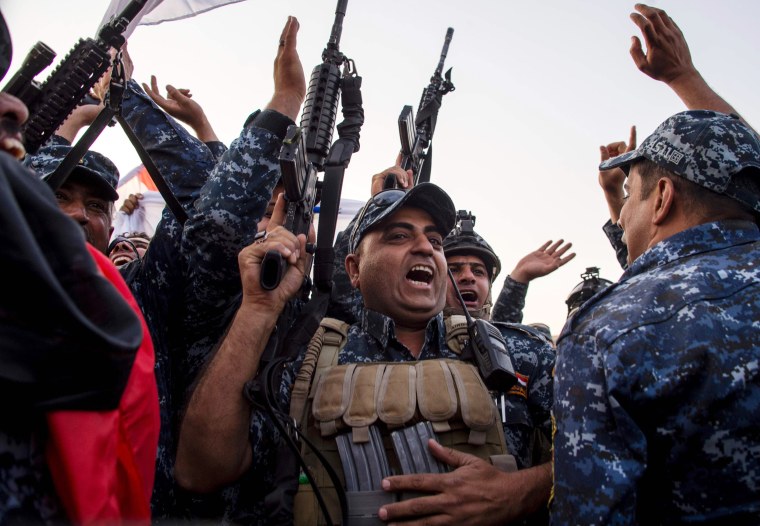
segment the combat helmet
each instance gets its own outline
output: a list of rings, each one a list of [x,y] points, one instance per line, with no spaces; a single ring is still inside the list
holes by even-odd
[[[488,271],[492,283],[501,270],[501,264],[499,259],[489,244],[479,235],[474,231],[475,217],[470,211],[460,210],[457,213],[457,221],[455,227],[443,241],[443,245],[444,253],[447,258],[456,255],[475,255],[482,259]]]
[[[599,277],[599,267],[587,267],[585,272],[581,274],[583,280],[575,286],[569,295],[566,301],[568,308],[568,317],[586,301],[598,292],[612,284],[611,281]]]

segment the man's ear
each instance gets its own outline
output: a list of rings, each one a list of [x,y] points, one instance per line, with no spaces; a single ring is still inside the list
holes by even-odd
[[[359,288],[359,263],[360,257],[356,254],[347,254],[345,261],[345,267],[351,283],[354,288]]]
[[[658,180],[655,190],[654,211],[653,209],[652,223],[656,225],[662,225],[670,216],[673,210],[675,195],[675,188],[673,182],[668,178],[664,177]]]

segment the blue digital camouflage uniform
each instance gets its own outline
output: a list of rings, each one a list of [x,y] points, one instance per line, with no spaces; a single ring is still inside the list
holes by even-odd
[[[184,261],[180,253],[182,227],[166,209],[144,257],[121,267],[120,271],[142,311],[151,334],[155,353],[155,366],[160,408],[161,424],[154,489],[154,504],[159,507],[171,503],[172,471],[174,452],[174,436],[171,409],[176,404],[172,401],[170,363],[172,337],[182,333],[179,314],[184,306],[184,299],[181,295],[185,281]],[[142,90],[134,80],[129,80],[122,102],[121,114],[137,136],[182,206],[189,212],[216,161],[210,149],[194,137],[180,124],[158,107]],[[48,145],[69,145],[68,140],[54,134]],[[34,156],[37,161],[46,154],[44,148]],[[157,516],[162,515],[157,507]]]
[[[176,433],[175,408],[181,403],[173,396],[172,357],[176,355],[177,340],[183,332],[181,314],[185,305],[182,291],[186,282],[186,261],[180,250],[182,227],[167,207],[143,258],[119,268],[141,308],[152,336],[156,359],[156,377],[159,395],[161,425],[152,505],[154,516],[159,518],[168,514],[173,504],[173,465],[176,452]],[[190,134],[185,127],[158,107],[133,79],[127,83],[122,103],[122,115],[142,144],[182,207],[189,213],[202,187],[216,163],[215,154],[209,147]]]
[[[187,389],[195,378],[232,318],[239,302],[242,289],[237,256],[242,249],[252,243],[257,230],[257,223],[263,217],[274,189],[280,177],[280,171],[277,159],[287,128],[293,121],[272,109],[253,114],[240,134],[220,158],[209,179],[202,189],[193,211],[185,226],[181,249],[188,259],[188,288],[185,292],[186,298],[192,305],[185,314],[186,340],[190,346],[181,365],[180,377],[190,381],[183,388]]]
[[[174,423],[177,427],[193,385],[233,317],[240,301],[241,285],[237,256],[240,250],[252,242],[257,230],[257,223],[263,217],[280,173],[277,157],[288,125],[294,124],[289,118],[272,110],[265,110],[251,115],[239,136],[219,159],[201,192],[185,225],[181,242],[181,251],[187,262],[187,283],[180,292],[183,298],[181,343],[172,356],[172,392],[177,401],[172,410]],[[206,519],[231,523],[247,523],[264,496],[261,489],[265,486],[257,477],[270,474],[272,470],[249,473],[227,488],[208,495],[193,495],[177,489],[175,509],[165,515],[170,518],[179,515],[194,520]],[[272,425],[269,421],[262,434],[272,435]]]
[[[520,469],[538,465],[548,461],[548,444],[551,439],[551,413],[553,394],[553,375],[555,352],[550,342],[536,329],[518,323],[492,322],[499,330],[504,338],[511,361],[518,376],[518,383],[502,398],[501,394],[495,394],[495,400],[504,425],[505,435],[510,452],[515,455]]]
[[[154,520],[175,519],[180,516],[196,517],[195,512],[175,486],[172,473],[181,414],[187,401],[187,392],[198,372],[231,319],[240,284],[237,255],[256,233],[256,224],[263,215],[280,171],[276,164],[276,154],[290,119],[270,111],[257,112],[249,119],[240,137],[233,142],[229,150],[220,142],[202,143],[158,107],[134,82],[130,80],[121,111],[188,214],[186,225],[180,225],[166,208],[142,263],[134,262],[122,267],[122,272],[139,302],[154,338],[162,422],[152,505]]]
[[[515,370],[523,373],[521,383],[505,393],[492,392],[504,422],[505,436],[510,453],[514,455],[520,469],[536,465],[547,460],[540,455],[537,433],[541,433],[547,441],[551,431],[550,415],[552,394],[552,371],[554,356],[554,350],[530,328],[511,324],[496,324],[505,336]],[[251,422],[251,438],[253,449],[253,463],[245,478],[240,481],[240,493],[236,497],[238,508],[225,519],[250,524],[267,524],[261,498],[272,489],[272,467],[277,462],[273,436],[277,437],[267,416],[254,410]],[[394,321],[384,315],[365,309],[360,322],[351,325],[346,344],[339,354],[339,364],[387,361],[417,361],[408,349],[395,338]],[[419,360],[444,358],[459,359],[459,355],[447,347],[443,317],[440,313],[430,321],[426,330],[426,336]],[[281,407],[288,407],[293,383],[306,348],[299,351],[299,359],[290,367],[286,368],[280,391]]]
[[[587,303],[568,322],[559,338],[555,380],[554,495],[551,513],[553,524],[670,524],[690,522],[725,524],[756,524],[760,513],[760,331],[760,231],[750,222],[726,221],[703,224],[683,231],[651,247],[630,266],[619,281]]]
[[[516,281],[508,275],[505,280],[503,287],[493,307],[491,317],[492,321],[516,323],[521,323],[523,319],[523,311],[528,288],[528,284],[524,284]]]
[[[0,523],[9,524],[16,520],[20,524],[41,523],[58,523],[66,518],[56,493],[45,458],[42,438],[45,434],[46,425],[41,421],[30,427],[21,426],[17,429],[10,429],[5,425],[0,432]]]

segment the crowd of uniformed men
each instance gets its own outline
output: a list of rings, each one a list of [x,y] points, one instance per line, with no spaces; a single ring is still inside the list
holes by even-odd
[[[555,340],[545,326],[521,324],[528,283],[572,260],[569,242],[548,242],[522,259],[494,295],[502,261],[476,230],[473,213],[458,209],[444,190],[433,183],[413,184],[413,173],[394,165],[371,178],[371,198],[336,240],[330,303],[305,338],[297,336],[312,305],[300,294],[310,267],[309,237],[283,228],[286,205],[277,157],[288,127],[296,123],[307,91],[295,44],[300,22],[290,16],[283,30],[274,66],[275,92],[266,107],[250,116],[229,148],[218,140],[202,109],[187,91],[134,82],[127,50],[121,52],[127,78],[121,111],[189,217],[183,224],[167,209],[147,248],[119,260],[118,273],[107,259],[119,172],[106,156],[89,150],[55,193],[44,183],[71,149],[75,136],[99,114],[100,106],[80,106],[40,150],[25,156],[19,131],[28,111],[18,99],[0,92],[0,217],[3,223],[3,275],[18,280],[22,295],[3,294],[0,310],[2,419],[0,425],[0,524],[130,524],[196,522],[235,524],[759,524],[760,510],[760,139],[734,108],[716,94],[694,68],[684,36],[664,11],[638,4],[632,18],[644,36],[646,53],[637,37],[630,53],[639,70],[674,89],[688,110],[669,117],[637,147],[635,138],[601,147],[599,181],[611,215],[604,228],[625,272],[615,284],[602,279],[591,267],[568,301],[568,322]],[[277,288],[261,288],[262,261],[269,252],[287,262]],[[3,72],[8,71],[10,40],[7,29],[3,36]],[[272,349],[284,349],[286,358],[275,368]],[[398,180],[398,189],[382,189],[389,174]]]

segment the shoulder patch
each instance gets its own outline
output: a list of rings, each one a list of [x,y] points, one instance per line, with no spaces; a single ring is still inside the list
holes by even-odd
[[[527,389],[529,377],[518,372],[515,372],[515,376],[517,377],[517,381],[507,392],[508,395],[516,395],[521,396],[527,399],[528,396]]]

